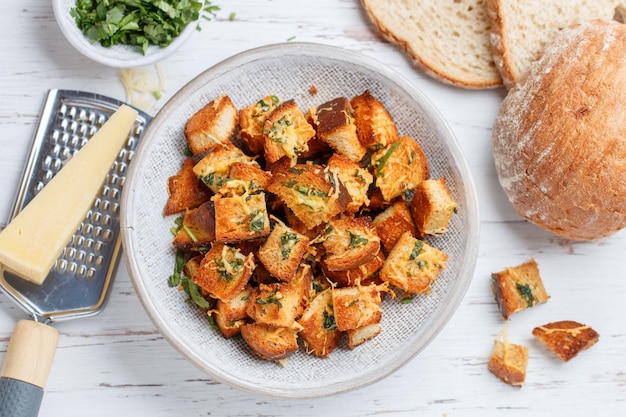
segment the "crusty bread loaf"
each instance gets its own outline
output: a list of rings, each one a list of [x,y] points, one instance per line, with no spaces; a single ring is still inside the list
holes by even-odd
[[[487,11],[486,0],[457,0],[453,2],[444,2],[405,0],[361,0],[364,9],[381,34],[396,44],[430,75],[441,81],[462,87],[476,89],[497,87],[502,85],[502,81],[493,59],[489,42],[490,21]]]
[[[609,235],[626,226],[626,93],[626,25],[612,21],[593,20],[563,30],[547,47],[543,55],[531,65],[530,69],[515,87],[510,90],[503,102],[493,128],[493,155],[500,183],[518,214],[533,223],[561,237],[576,240],[590,240]]]
[[[556,34],[565,27],[585,21],[599,18],[609,20],[614,16],[616,6],[623,0],[528,0],[524,1],[506,0],[487,0],[488,9],[491,20],[491,34],[490,38],[495,62],[506,86],[510,88],[518,81],[528,68],[531,62],[535,61],[543,51],[546,44],[553,39]]]

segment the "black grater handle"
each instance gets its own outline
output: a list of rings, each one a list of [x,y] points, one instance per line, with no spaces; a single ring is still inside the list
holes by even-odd
[[[26,382],[2,377],[0,380],[0,417],[37,417],[43,397],[44,392],[42,388]]]

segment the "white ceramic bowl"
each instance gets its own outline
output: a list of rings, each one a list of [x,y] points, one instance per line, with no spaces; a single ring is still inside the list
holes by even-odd
[[[196,30],[197,22],[192,22],[165,48],[151,45],[145,55],[135,47],[127,45],[114,45],[110,47],[104,47],[99,42],[92,43],[79,29],[74,19],[70,14],[70,10],[75,6],[76,0],[52,0],[54,15],[63,34],[72,46],[85,56],[97,62],[111,67],[122,68],[127,68],[151,65],[166,58],[177,50]]]
[[[461,151],[451,131],[436,109],[418,89],[381,63],[345,49],[306,43],[289,43],[258,48],[234,56],[205,71],[181,89],[162,109],[148,126],[133,158],[123,190],[121,210],[121,223],[125,257],[137,293],[147,312],[161,333],[188,359],[215,379],[249,391],[283,397],[318,397],[362,387],[388,375],[411,359],[434,338],[457,309],[472,279],[478,246],[479,224],[478,206],[472,179]],[[284,367],[255,357],[243,340],[226,340],[209,326],[206,316],[185,302],[186,295],[169,287],[167,281],[173,270],[175,254],[170,231],[175,216],[165,217],[161,214],[167,198],[166,181],[180,169],[186,144],[183,133],[184,124],[191,115],[217,96],[227,93],[239,109],[271,93],[284,100],[294,98],[302,110],[339,96],[352,97],[367,89],[383,102],[395,120],[400,132],[418,139],[428,157],[433,178],[444,177],[459,206],[459,213],[454,215],[447,234],[431,241],[433,245],[449,254],[447,268],[437,279],[429,295],[419,296],[410,304],[402,304],[398,298],[384,300],[381,335],[351,351],[344,342],[325,360],[299,352],[293,355]],[[312,85],[318,90],[316,96],[309,93]]]

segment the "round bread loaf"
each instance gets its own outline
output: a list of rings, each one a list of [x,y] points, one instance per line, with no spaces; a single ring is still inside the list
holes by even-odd
[[[516,87],[510,90],[503,102],[493,128],[493,155],[500,183],[517,213],[529,221],[561,237],[574,240],[591,240],[611,234],[626,226],[626,25],[611,21],[594,20],[564,29],[546,48],[541,58],[533,63]]]

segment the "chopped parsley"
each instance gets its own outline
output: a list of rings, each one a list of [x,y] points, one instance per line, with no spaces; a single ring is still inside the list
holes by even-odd
[[[387,163],[391,155],[400,144],[400,142],[394,142],[387,150],[383,156],[380,160],[376,162],[376,176],[378,177],[382,176],[382,171]]]
[[[368,239],[364,237],[354,233],[350,231],[348,231],[350,239],[349,247],[355,247],[363,245],[365,245],[368,243]]]
[[[257,232],[263,232],[265,225],[264,212],[265,211],[258,209],[251,213],[250,214],[250,219],[249,230]]]
[[[532,290],[528,284],[521,284],[517,283],[516,287],[518,291],[529,307],[530,307],[534,306],[537,302],[536,296],[535,298],[532,291]]]
[[[419,240],[417,240],[410,254],[409,259],[410,260],[414,260],[418,257],[421,252],[423,248],[423,242]]]
[[[330,331],[337,330],[337,326],[335,316],[327,311],[328,310],[324,310],[323,315],[323,328],[326,330]]]
[[[219,274],[221,278],[227,281],[230,281],[234,279],[236,274],[241,271],[244,265],[244,260],[240,258],[236,258],[229,262],[228,262],[231,268],[232,272],[227,269],[225,261],[221,258],[217,258],[215,261],[217,268],[216,269]]]
[[[277,289],[274,289],[267,297],[263,298],[258,298],[256,301],[257,304],[262,305],[276,304],[278,308],[282,308],[283,307],[281,302],[279,301],[283,298],[279,294]]]
[[[286,260],[290,255],[292,250],[295,245],[299,240],[296,234],[292,232],[288,231],[281,234],[281,259]]]

